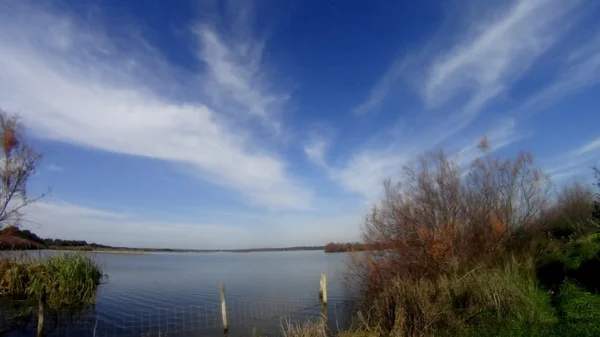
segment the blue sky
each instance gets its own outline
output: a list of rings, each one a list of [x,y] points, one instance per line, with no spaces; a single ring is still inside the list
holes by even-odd
[[[600,151],[600,85],[600,2],[588,0],[452,1],[196,1],[7,1],[0,2],[0,108],[21,115],[33,143],[45,154],[44,163],[31,183],[33,193],[52,188],[52,194],[30,210],[25,225],[43,236],[85,240],[108,244],[148,247],[208,248],[307,245],[359,239],[362,219],[380,192],[383,179],[398,177],[401,167],[425,151],[443,148],[466,163],[475,157],[478,138],[487,134],[495,154],[505,156],[529,149],[557,186],[573,180],[589,182],[592,165],[598,164]]]

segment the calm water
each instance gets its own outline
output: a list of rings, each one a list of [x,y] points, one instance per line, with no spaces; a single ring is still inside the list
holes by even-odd
[[[105,336],[200,336],[222,335],[219,286],[221,282],[225,284],[230,336],[252,335],[253,330],[263,334],[277,334],[286,320],[304,320],[317,317],[321,312],[318,296],[320,273],[326,273],[328,277],[328,310],[330,327],[334,329],[343,322],[345,296],[341,278],[348,258],[347,254],[326,254],[321,251],[296,252],[216,253],[149,253],[136,255],[102,254],[90,254],[102,267],[108,277],[100,288],[94,313],[72,319],[70,323],[59,322],[57,327],[53,329],[53,335],[81,336],[86,335]]]

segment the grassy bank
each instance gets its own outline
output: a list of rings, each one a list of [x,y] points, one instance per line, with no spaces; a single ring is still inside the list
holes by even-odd
[[[374,299],[369,309],[359,311],[353,319],[354,323],[352,328],[334,334],[328,331],[324,321],[317,321],[301,324],[287,324],[284,328],[286,337],[324,337],[333,335],[343,337],[424,336],[563,336],[600,336],[600,296],[589,291],[575,281],[566,280],[554,291],[539,285],[534,262],[523,264],[515,260],[500,267],[488,269],[484,268],[474,269],[465,273],[457,273],[432,280],[428,279],[410,280],[398,278]]]
[[[93,304],[95,300],[95,295],[102,278],[102,272],[99,266],[90,258],[80,254],[70,253],[50,257],[46,259],[37,260],[33,259],[22,259],[6,258],[0,261],[0,296],[13,299],[36,301],[43,296],[49,309],[56,310],[68,310]]]

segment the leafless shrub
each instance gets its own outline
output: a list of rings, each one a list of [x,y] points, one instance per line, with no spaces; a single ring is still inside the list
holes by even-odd
[[[544,231],[554,238],[562,239],[566,239],[574,235],[581,235],[587,233],[600,231],[599,224],[595,223],[592,218],[594,207],[594,192],[589,188],[577,183],[573,183],[562,188],[558,195],[554,204],[544,215],[541,222]]]
[[[547,207],[549,184],[547,179],[534,165],[533,156],[523,152],[513,160],[504,161],[488,156],[475,160],[465,175],[457,164],[441,151],[420,158],[415,166],[404,168],[402,181],[395,183],[390,180],[385,181],[383,197],[366,218],[363,236],[365,243],[385,248],[375,252],[365,260],[378,269],[387,269],[396,274],[412,275],[417,277],[437,275],[450,272],[458,267],[495,259],[503,248],[503,244],[516,230],[533,226]]]
[[[404,168],[402,178],[397,182],[385,180],[383,196],[366,217],[363,235],[364,243],[378,249],[365,252],[350,265],[349,278],[361,291],[362,307],[373,305],[372,299],[399,280],[434,280],[447,275],[481,266],[492,266],[500,264],[507,255],[507,251],[515,248],[514,239],[520,233],[538,230],[540,219],[549,207],[549,180],[534,164],[533,156],[528,153],[521,153],[511,160],[502,160],[488,154],[489,145],[485,139],[481,145],[482,157],[474,160],[466,170],[462,169],[458,162],[450,158],[442,151],[427,154],[417,160],[415,164]]]

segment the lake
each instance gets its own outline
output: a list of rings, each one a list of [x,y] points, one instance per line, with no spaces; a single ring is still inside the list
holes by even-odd
[[[342,278],[349,256],[343,253],[327,254],[321,251],[295,251],[291,252],[212,253],[170,253],[114,254],[90,253],[108,276],[99,289],[94,313],[81,315],[73,319],[60,319],[49,335],[60,336],[223,336],[222,330],[219,287],[222,282],[225,288],[229,327],[229,336],[278,335],[287,320],[300,321],[319,317],[321,310],[318,294],[321,273],[327,273],[328,307],[329,326],[333,329],[345,324],[345,306],[346,298]],[[29,335],[31,331],[18,331],[9,336]]]

